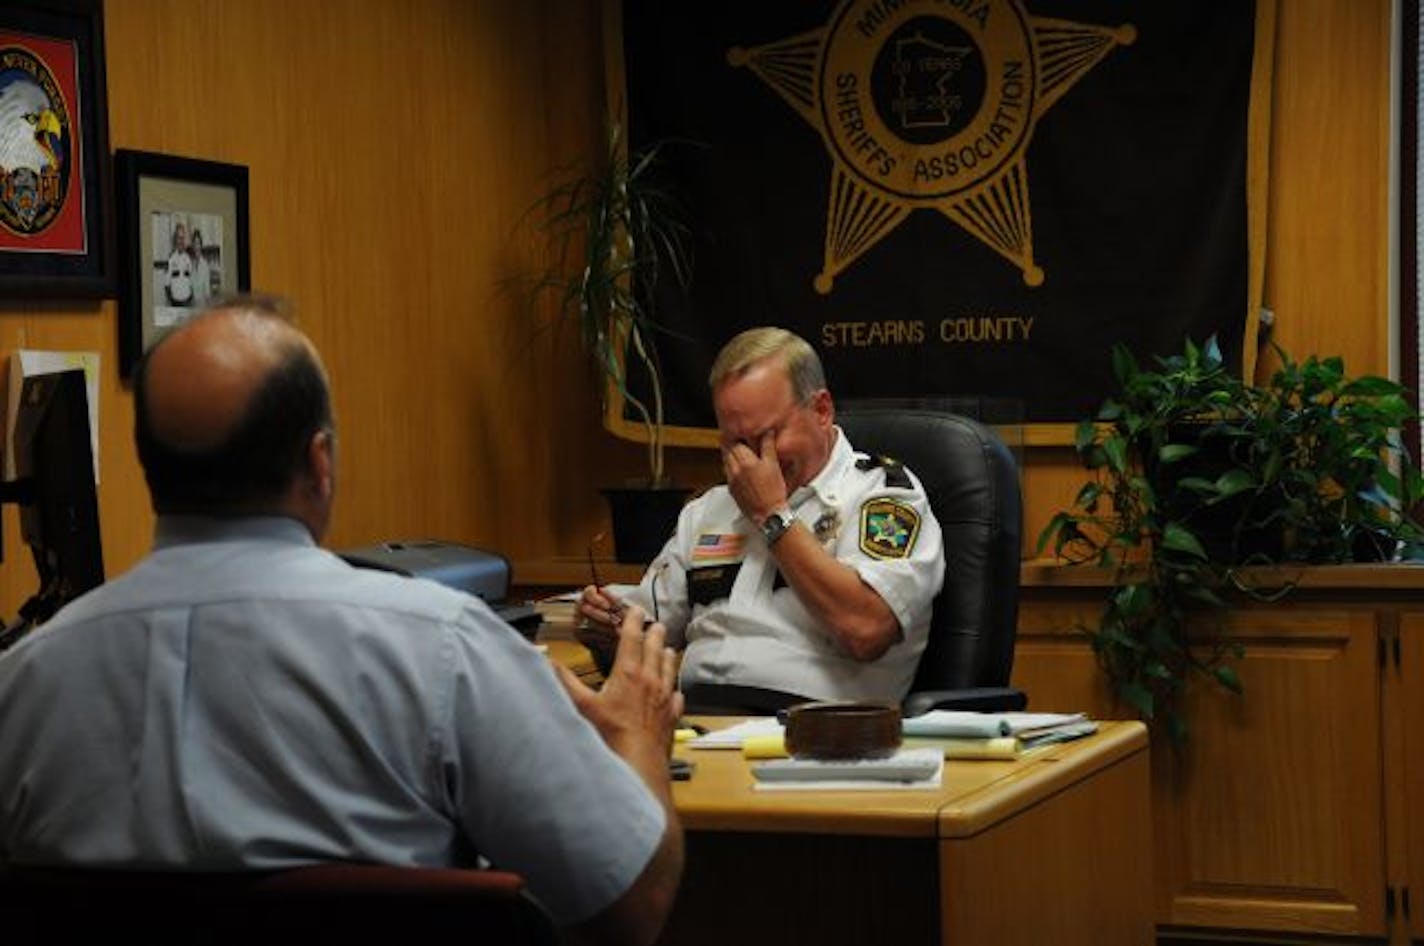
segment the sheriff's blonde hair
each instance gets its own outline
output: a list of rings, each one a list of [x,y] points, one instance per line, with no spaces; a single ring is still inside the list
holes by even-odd
[[[823,367],[814,349],[801,337],[785,329],[773,327],[759,327],[743,331],[727,342],[716,357],[709,376],[709,387],[714,391],[728,380],[745,374],[757,364],[774,357],[780,360],[791,382],[793,394],[799,403],[804,403],[818,391],[827,388]]]

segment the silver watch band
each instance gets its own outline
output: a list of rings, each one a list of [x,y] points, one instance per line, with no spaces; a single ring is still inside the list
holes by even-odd
[[[762,522],[761,530],[768,546],[774,545],[790,528],[796,520],[794,513],[789,506],[782,506],[772,511]]]

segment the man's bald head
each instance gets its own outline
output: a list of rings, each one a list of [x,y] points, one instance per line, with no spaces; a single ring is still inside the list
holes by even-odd
[[[180,512],[227,514],[282,511],[281,504],[299,476],[308,471],[311,437],[331,427],[330,401],[324,372],[312,343],[284,318],[276,301],[241,297],[218,305],[169,333],[141,361],[135,376],[136,440],[155,508],[159,513]]]
[[[288,323],[271,314],[250,308],[221,308],[205,312],[164,339],[149,356],[143,372],[145,402],[151,432],[157,440],[177,450],[200,451],[222,444],[244,417],[256,391],[280,363],[298,353],[307,340]]]

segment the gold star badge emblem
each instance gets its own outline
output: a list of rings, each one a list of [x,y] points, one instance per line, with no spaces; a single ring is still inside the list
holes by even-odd
[[[821,134],[833,164],[826,219],[822,270],[812,281],[818,293],[829,294],[835,277],[893,230],[913,209],[935,209],[1018,267],[1027,286],[1040,286],[1045,275],[1034,259],[1025,155],[1037,121],[1082,76],[1119,45],[1130,45],[1137,35],[1133,26],[1103,27],[1029,16],[1020,0],[841,0],[826,26],[762,46],[729,50],[730,64],[751,69]]]

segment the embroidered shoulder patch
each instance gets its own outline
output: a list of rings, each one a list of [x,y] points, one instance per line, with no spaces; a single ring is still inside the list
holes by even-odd
[[[881,498],[868,501],[861,507],[860,548],[866,554],[879,559],[899,559],[907,557],[914,548],[920,524],[920,515],[910,506],[896,500]]]

